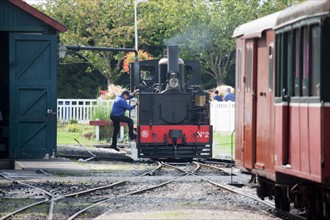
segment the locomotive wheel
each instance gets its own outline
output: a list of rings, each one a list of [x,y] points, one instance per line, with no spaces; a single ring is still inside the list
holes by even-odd
[[[309,201],[308,214],[308,219],[312,220],[316,220],[320,218],[319,217],[316,203],[318,202],[314,200],[317,199],[313,196],[312,195]]]
[[[267,194],[267,184],[264,180],[263,178],[259,177],[258,176],[259,187],[257,187],[257,196],[263,200]],[[253,181],[253,179],[252,181],[253,176],[252,176],[250,181],[249,182],[249,183]],[[254,179],[255,177],[254,175]]]
[[[286,194],[286,190],[281,188],[282,187],[275,187],[275,207],[280,210],[282,210],[288,212],[290,209],[290,203],[289,199],[288,199]]]
[[[327,219],[329,219],[330,217],[330,194],[329,192],[325,192],[324,194],[323,203],[324,211],[323,209],[324,214],[324,218]]]
[[[330,218],[327,218],[327,211],[325,206],[325,201],[322,201],[322,199],[321,195],[317,194],[313,194],[315,195],[311,195],[309,201],[308,215],[308,219],[315,220],[325,220]]]

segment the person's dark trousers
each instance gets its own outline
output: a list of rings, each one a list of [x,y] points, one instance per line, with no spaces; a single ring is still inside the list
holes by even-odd
[[[113,133],[112,142],[112,146],[117,146],[117,136],[119,132],[120,128],[120,122],[123,122],[128,124],[129,132],[129,138],[134,137],[133,128],[133,120],[126,116],[110,116],[110,118],[113,122],[114,129]]]

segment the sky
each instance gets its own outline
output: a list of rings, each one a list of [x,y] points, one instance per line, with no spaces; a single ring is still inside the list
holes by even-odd
[[[34,4],[43,3],[41,2],[45,2],[48,0],[23,0],[26,1],[28,3],[33,5]]]

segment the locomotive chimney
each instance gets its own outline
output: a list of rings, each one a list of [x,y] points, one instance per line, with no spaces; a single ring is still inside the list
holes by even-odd
[[[179,59],[178,55],[179,53],[179,49],[178,45],[168,45],[167,48],[167,55],[168,59],[167,70],[169,72],[173,72],[178,73],[179,71],[179,63],[178,59]]]

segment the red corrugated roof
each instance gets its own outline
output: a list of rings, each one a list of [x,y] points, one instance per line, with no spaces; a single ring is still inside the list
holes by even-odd
[[[46,23],[55,29],[61,32],[65,32],[69,29],[66,26],[58,22],[52,18],[38,10],[25,2],[21,0],[7,0],[11,3],[23,10],[40,20]]]

